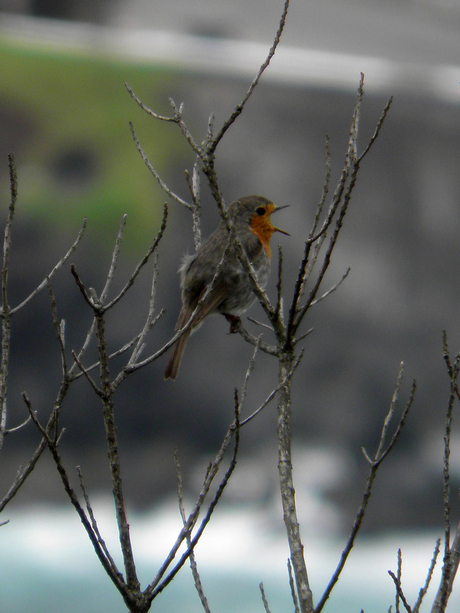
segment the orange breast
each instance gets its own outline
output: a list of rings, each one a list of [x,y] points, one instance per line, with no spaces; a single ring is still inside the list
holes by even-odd
[[[269,259],[271,257],[270,240],[273,233],[276,229],[271,222],[269,212],[265,215],[252,217],[250,229],[253,233],[258,237],[266,252]]]

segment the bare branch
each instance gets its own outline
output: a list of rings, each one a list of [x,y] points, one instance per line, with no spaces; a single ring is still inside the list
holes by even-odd
[[[150,601],[169,584],[183,565],[196,545],[209,521],[216,506],[236,466],[236,461],[239,445],[238,401],[235,401],[235,419],[228,429],[221,446],[213,462],[208,469],[201,491],[190,514],[173,547],[161,566],[155,578],[143,593],[148,594]],[[191,541],[190,545],[163,581],[161,580],[169,566],[175,557],[180,546],[196,522],[205,497],[209,491],[212,482],[218,471],[226,451],[233,437],[235,437],[234,450],[230,464],[198,529]]]
[[[160,311],[160,313],[154,318],[156,284],[158,273],[158,255],[156,252],[153,259],[153,271],[149,307],[147,317],[143,328],[141,332],[138,336],[138,339],[128,362],[128,364],[135,363],[139,358],[144,346],[144,340],[147,334],[153,327],[156,322],[163,313],[165,311]]]
[[[88,370],[84,367],[79,358],[75,352],[76,351],[72,351],[72,355],[75,361],[81,372],[85,377],[90,384],[93,390],[97,395],[101,397],[103,396],[103,392],[102,391],[96,384],[90,376]]]
[[[126,226],[127,215],[125,213],[120,221],[119,230],[116,238],[108,273],[105,285],[99,299],[99,303],[102,304],[104,303],[107,297],[114,278],[115,271],[120,252],[123,236],[124,230]]]
[[[138,264],[125,285],[118,295],[104,307],[105,311],[111,309],[126,293],[133,284],[139,273],[148,261],[157,248],[160,241],[165,231],[168,213],[168,209],[167,204],[164,204],[164,208],[162,221],[159,232],[142,259]]]
[[[389,110],[393,100],[393,96],[391,96],[388,101],[377,124],[374,132],[368,144],[364,150],[358,158],[358,162],[361,162],[362,160],[367,154],[374,143],[379,134],[381,128]]]
[[[405,363],[401,362],[397,377],[396,385],[394,391],[390,405],[390,407],[383,424],[378,447],[374,457],[374,461],[378,461],[383,453],[383,448],[385,444],[386,437],[389,426],[393,416],[398,398],[399,393],[402,382],[404,368],[404,364]]]
[[[263,583],[259,583],[259,587],[261,594],[262,600],[266,613],[271,613],[268,603],[265,593]]]
[[[335,284],[326,292],[317,299],[311,302],[310,306],[313,306],[326,298],[338,288],[348,276],[350,272],[351,268],[348,268],[339,281]]]
[[[130,529],[126,514],[125,508],[117,434],[115,422],[113,399],[113,390],[110,383],[107,344],[105,332],[104,310],[95,310],[96,326],[96,334],[100,367],[100,382],[103,418],[109,463],[112,485],[112,493],[115,505],[115,511],[118,531],[126,576],[127,589],[132,593],[138,593],[141,588],[137,576],[130,534]]]
[[[130,122],[129,124],[133,140],[138,151],[147,167],[156,180],[159,185],[169,196],[188,209],[192,209],[191,205],[181,198],[171,190],[168,187],[161,178],[157,171],[154,169],[138,140],[132,124]]]
[[[66,377],[68,369],[67,368],[67,363],[65,351],[65,324],[64,320],[60,321],[58,320],[57,311],[57,306],[55,298],[50,281],[48,278],[48,290],[50,295],[51,303],[51,307],[53,322],[55,333],[59,346],[61,358],[61,364],[63,376]]]
[[[10,153],[8,156],[9,168],[10,192],[10,201],[7,220],[4,233],[3,250],[3,259],[1,276],[2,282],[2,312],[5,313],[5,310],[8,310],[8,302],[7,291],[9,268],[9,259],[11,244],[11,237],[12,225],[14,217],[17,198],[17,191],[18,187],[17,182],[17,172],[14,154]]]
[[[130,86],[125,82],[125,86],[132,99],[148,114],[154,118],[162,121],[169,122],[178,123],[178,119],[175,114],[173,117],[167,116],[163,116],[156,113],[146,106],[135,94]]]
[[[291,404],[291,396],[290,379],[288,379],[278,392],[278,422],[277,426],[278,442],[278,474],[284,522],[290,553],[290,558],[294,572],[295,582],[300,611],[304,613],[311,613],[313,609],[313,595],[310,587],[304,553],[304,548],[301,538],[296,506],[292,464]],[[282,381],[287,378],[293,367],[294,361],[294,356],[292,348],[280,354],[279,363],[278,380]]]
[[[244,340],[254,346],[258,346],[260,350],[270,355],[279,356],[280,350],[277,346],[265,343],[264,341],[258,341],[259,337],[256,337],[247,331],[243,326],[242,321],[235,321],[233,324],[233,330],[237,333],[241,335]],[[248,320],[258,325],[261,325],[269,330],[273,331],[273,328],[248,317]]]
[[[201,245],[201,218],[200,213],[201,209],[200,194],[200,158],[197,156],[193,167],[192,178],[186,170],[186,178],[191,194],[193,203],[191,207],[192,213],[192,228],[194,239],[194,243],[195,251],[198,251]]]
[[[8,491],[0,502],[0,512],[4,511],[3,510],[10,501],[17,493],[27,478],[33,471],[41,455],[46,448],[46,442],[43,438],[40,443],[25,466],[19,468],[16,476]]]
[[[283,318],[283,311],[282,306],[283,302],[282,293],[282,264],[283,266],[282,248],[280,244],[278,247],[278,279],[276,288],[277,290],[277,299],[275,309],[275,318]]]
[[[98,542],[108,561],[114,574],[118,576],[122,576],[116,565],[107,547],[105,542],[100,533],[94,514],[92,507],[90,503],[84,482],[82,472],[80,466],[76,466],[79,479],[80,486],[84,498],[87,511],[88,515],[90,519],[93,532],[96,537]]]
[[[344,219],[356,180],[359,168],[359,164],[356,158],[357,134],[362,99],[364,91],[363,89],[364,75],[361,74],[361,78],[357,92],[344,166],[330,205],[326,220],[329,225],[337,211],[335,226],[323,259],[322,265],[315,282],[310,292],[307,302],[302,308],[298,309],[297,304],[302,291],[305,280],[309,253],[309,243],[306,244],[304,256],[296,285],[296,289],[291,304],[288,328],[288,339],[292,339],[296,331],[316,296],[330,263],[333,250],[336,244]],[[318,242],[314,259],[315,262],[322,244]]]
[[[198,155],[200,159],[203,159],[203,155],[202,148],[196,144],[188,128],[182,118],[184,104],[182,103],[178,108],[177,106],[171,97],[169,100],[171,106],[174,110],[177,118],[177,123],[184,137],[187,141],[194,152]]]
[[[3,446],[7,415],[7,397],[11,335],[11,313],[10,306],[8,302],[8,289],[9,259],[11,244],[11,234],[17,196],[17,175],[14,155],[11,152],[8,157],[9,165],[10,191],[10,201],[7,219],[4,232],[3,249],[3,256],[1,276],[1,284],[2,306],[0,315],[2,319],[1,328],[2,337],[1,342],[0,373],[0,451]]]
[[[200,575],[199,574],[194,551],[191,544],[191,539],[190,532],[187,532],[186,539],[187,546],[190,550],[189,560],[191,569],[195,584],[196,589],[203,607],[205,613],[211,613],[206,596],[205,596]],[[174,455],[174,459],[176,468],[176,472],[178,483],[178,498],[180,514],[185,527],[187,519],[184,507],[183,500],[182,474],[181,472],[179,458],[176,450]]]
[[[443,337],[444,358],[447,366],[450,382],[450,391],[445,421],[443,475],[444,528],[444,552],[440,583],[436,595],[431,611],[435,613],[444,613],[452,590],[454,580],[460,560],[460,525],[458,526],[452,547],[450,545],[450,535],[451,531],[450,516],[451,512],[450,501],[450,452],[453,406],[458,393],[457,381],[460,370],[460,353],[456,355],[452,365],[447,344],[447,335],[444,330]]]
[[[400,613],[400,609],[399,605],[401,597],[400,596],[400,592],[402,592],[401,584],[402,576],[402,553],[399,547],[397,554],[397,573],[396,577],[397,581],[397,586],[399,586],[400,590],[396,589],[395,604],[395,609],[396,613]]]
[[[4,436],[11,434],[20,430],[25,426],[31,421],[31,417],[30,416],[26,419],[20,424],[19,425],[12,428],[10,428],[4,431]]]
[[[432,578],[436,563],[440,550],[440,539],[437,539],[435,547],[427,574],[425,582],[423,586],[419,591],[418,597],[415,604],[413,608],[413,613],[418,613],[424,597],[427,592]]]
[[[274,332],[274,330],[273,326],[267,324],[257,320],[249,316],[247,316],[247,320],[253,323],[258,326],[262,327],[272,332]]]
[[[401,600],[405,608],[408,613],[412,613],[412,610],[406,599],[398,579],[392,571],[388,571],[388,573],[392,578],[395,585],[397,595]]]
[[[331,174],[331,159],[329,143],[329,137],[326,133],[325,144],[326,155],[325,158],[325,168],[326,168],[324,181],[321,198],[316,208],[314,221],[309,235],[309,241],[312,242],[317,239],[311,237],[318,236],[317,231],[318,224],[329,190],[329,186]],[[319,234],[323,233],[321,229]]]
[[[69,388],[70,381],[69,377],[63,376],[59,388],[52,412],[45,428],[46,436],[42,438],[38,446],[25,467],[20,467],[14,481],[6,494],[0,502],[0,513],[8,503],[17,493],[25,481],[32,472],[41,455],[46,448],[51,434],[54,429],[54,434],[53,441],[59,440],[59,427],[58,423],[59,417],[59,411]],[[31,414],[32,408],[29,400],[26,395],[24,399],[31,419],[36,416]]]
[[[167,206],[165,206],[162,223],[158,234],[143,259],[138,265],[128,281],[127,285],[113,301],[104,307],[106,309],[114,305],[126,292],[133,283],[141,269],[148,260],[151,254],[156,248],[160,239],[164,232],[167,216]],[[114,275],[115,265],[118,258],[119,249],[121,242],[122,234],[126,219],[125,215],[120,222],[120,226],[115,245],[107,278],[99,299],[97,304],[102,305],[107,298]],[[80,363],[94,335],[96,328],[96,320],[94,319],[84,341],[82,346],[77,355],[78,358],[69,370],[69,376],[77,378],[85,373],[81,370],[80,374],[75,374],[75,369],[79,361]],[[94,302],[88,294],[74,267],[70,268],[85,299],[94,311]],[[118,350],[109,355],[109,360],[126,351],[138,341],[141,335],[138,335]],[[98,362],[85,369],[87,374],[99,365]]]
[[[250,378],[252,373],[255,366],[255,362],[259,349],[261,337],[259,337],[258,342],[255,347],[247,369],[244,382],[242,387],[241,398],[238,409],[240,415],[245,401]]]
[[[95,550],[97,556],[107,574],[128,603],[131,596],[121,574],[112,567],[111,561],[107,558],[99,540],[98,535],[94,532],[93,528],[72,487],[59,453],[57,443],[51,439],[45,429],[41,427],[32,410],[30,405],[30,401],[25,396],[26,405],[28,401],[28,406],[32,419],[42,433],[43,437],[51,453],[65,490],[81,521]]]
[[[11,314],[15,313],[22,308],[31,300],[45,287],[46,287],[50,280],[69,258],[70,256],[75,250],[83,237],[86,227],[86,218],[82,221],[82,225],[76,239],[67,252],[59,261],[53,268],[50,272],[28,297],[15,307],[10,310]]]
[[[400,369],[391,403],[389,412],[384,421],[377,451],[372,461],[363,448],[363,452],[370,465],[369,473],[360,506],[356,515],[355,520],[348,539],[337,566],[324,592],[315,609],[315,613],[320,613],[324,606],[340,576],[360,528],[370,499],[374,482],[379,468],[383,461],[394,446],[405,423],[406,418],[413,403],[416,387],[415,382],[413,382],[408,402],[402,414],[394,434],[386,449],[383,449],[383,442],[386,436],[388,425],[388,415],[394,413],[394,403],[400,383],[401,369]]]
[[[93,299],[89,294],[86,289],[77,272],[75,267],[72,263],[71,268],[71,272],[75,279],[78,287],[83,296],[85,300],[88,304],[93,310],[99,308],[95,303]]]
[[[271,401],[282,388],[287,384],[288,384],[298,366],[299,366],[304,354],[304,350],[302,350],[296,360],[292,368],[285,377],[279,384],[268,396],[264,402],[248,417],[241,421],[240,426],[241,428],[257,416]]]
[[[293,576],[291,560],[288,557],[287,565],[289,580],[290,591],[294,606],[294,612],[296,613],[300,613],[299,605],[295,587],[294,577]]]
[[[316,208],[314,221],[309,235],[309,239],[305,242],[304,254],[299,269],[295,285],[288,318],[288,338],[290,338],[290,330],[293,326],[298,309],[299,301],[303,294],[306,281],[315,263],[326,232],[332,222],[333,212],[336,208],[332,209],[333,200],[320,232],[316,234],[322,211],[328,194],[331,171],[331,163],[329,147],[329,139],[326,135],[326,171],[322,194],[321,198]],[[312,246],[320,237],[321,239],[315,250],[313,260],[309,261]]]
[[[312,333],[314,329],[312,328],[311,328],[298,337],[294,338],[292,342],[293,346],[297,345],[300,341],[304,339]]]
[[[253,80],[243,99],[236,107],[228,120],[226,120],[216,137],[211,140],[208,144],[207,149],[209,153],[213,154],[216,148],[229,128],[235,121],[242,112],[244,107],[251,96],[259,81],[262,75],[268,66],[275,53],[284,29],[287,14],[289,6],[289,0],[285,0],[283,12],[279,24],[272,47],[270,49],[267,57],[261,66],[256,76]]]

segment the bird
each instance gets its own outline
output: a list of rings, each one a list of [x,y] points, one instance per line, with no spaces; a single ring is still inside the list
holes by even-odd
[[[222,313],[231,324],[230,331],[235,333],[235,323],[240,320],[239,316],[253,304],[256,298],[250,278],[239,259],[236,245],[229,242],[229,234],[226,222],[223,219],[218,227],[201,246],[194,255],[186,255],[179,270],[181,281],[181,291],[182,305],[175,329],[180,330],[193,318],[188,328],[174,344],[164,374],[164,379],[176,379],[183,354],[190,334],[199,327],[206,316],[213,313]],[[271,252],[270,247],[270,239],[274,232],[290,235],[273,225],[270,216],[289,205],[277,207],[267,198],[255,195],[240,198],[229,205],[228,214],[233,223],[237,235],[254,269],[259,286],[264,289],[269,276]],[[203,297],[211,284],[209,294]],[[227,252],[222,262],[222,257],[227,247]],[[216,275],[219,265],[220,269]]]

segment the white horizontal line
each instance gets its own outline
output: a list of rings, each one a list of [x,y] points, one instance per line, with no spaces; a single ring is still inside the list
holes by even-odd
[[[18,41],[22,44],[63,50],[82,51],[108,55],[113,57],[169,66],[173,68],[229,76],[252,78],[267,55],[270,46],[259,43],[226,39],[202,37],[173,32],[116,28],[79,23],[0,14],[0,36]],[[388,95],[401,90],[440,99],[447,102],[458,102],[460,98],[460,66],[430,65],[397,62],[382,58],[363,55],[340,54],[335,52],[297,47],[286,47],[281,43],[269,68],[264,75],[265,80],[316,87],[355,91],[362,71],[366,76],[366,91]]]

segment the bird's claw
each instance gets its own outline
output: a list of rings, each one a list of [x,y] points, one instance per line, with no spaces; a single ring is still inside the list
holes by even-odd
[[[224,313],[223,315],[230,324],[229,334],[232,334],[237,332],[237,325],[242,323],[241,322],[241,318],[238,316],[232,314]]]

